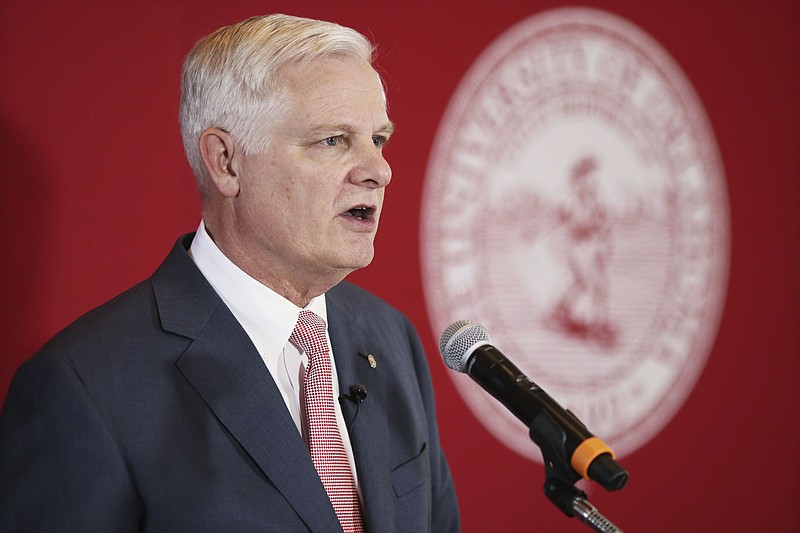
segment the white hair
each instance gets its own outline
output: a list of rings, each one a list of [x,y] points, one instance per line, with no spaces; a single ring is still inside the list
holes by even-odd
[[[250,18],[235,24],[221,28],[197,42],[185,58],[181,75],[180,126],[185,151],[201,192],[208,175],[200,156],[199,137],[206,128],[215,127],[227,132],[240,144],[245,153],[255,153],[264,149],[270,140],[259,134],[259,128],[282,103],[278,71],[288,63],[303,63],[321,56],[340,55],[372,64],[374,47],[367,38],[354,30],[334,23],[278,14]]]

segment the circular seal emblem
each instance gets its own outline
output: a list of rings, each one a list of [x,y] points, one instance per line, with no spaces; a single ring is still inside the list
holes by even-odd
[[[632,23],[606,12],[582,7],[548,11],[520,22],[492,43],[469,70],[453,97],[440,126],[430,158],[423,195],[421,239],[425,294],[433,330],[439,332],[456,320],[469,319],[485,326],[497,347],[525,373],[620,454],[629,453],[653,438],[680,408],[699,377],[712,346],[724,302],[729,259],[728,202],[717,145],[701,103],[683,72],[659,44]],[[467,405],[490,432],[516,452],[540,462],[540,453],[515,417],[465,375],[451,372],[450,377]]]

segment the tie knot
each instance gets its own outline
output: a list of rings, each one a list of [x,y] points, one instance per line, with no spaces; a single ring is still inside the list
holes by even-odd
[[[328,354],[328,345],[326,335],[326,325],[324,321],[321,317],[310,311],[302,310],[299,315],[297,323],[289,339],[302,348],[308,354],[309,358],[319,354]]]

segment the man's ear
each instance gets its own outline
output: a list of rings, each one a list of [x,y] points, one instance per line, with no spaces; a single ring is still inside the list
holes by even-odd
[[[209,179],[218,192],[226,197],[235,197],[239,192],[240,186],[238,173],[237,169],[238,165],[234,163],[234,157],[237,149],[230,134],[218,128],[209,128],[200,133],[199,145],[201,158],[208,173]]]

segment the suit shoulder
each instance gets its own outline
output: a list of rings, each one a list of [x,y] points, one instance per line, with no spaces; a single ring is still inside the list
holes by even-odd
[[[149,279],[137,284],[109,300],[86,312],[63,329],[56,337],[73,335],[82,331],[96,331],[97,329],[116,325],[122,326],[141,319],[137,315],[147,314],[148,309],[154,307],[155,303]]]
[[[99,352],[122,351],[130,352],[139,349],[142,345],[162,341],[168,328],[163,327],[164,319],[164,308],[171,312],[170,317],[179,319],[185,315],[199,316],[198,322],[207,315],[209,307],[213,309],[218,302],[207,294],[214,291],[209,286],[203,287],[197,278],[204,280],[186,252],[191,235],[180,238],[164,261],[151,276],[81,316],[58,333],[43,347],[42,351]],[[209,301],[208,306],[199,305],[204,301]],[[177,311],[171,311],[181,306]]]
[[[101,357],[106,360],[111,354],[136,351],[139,347],[150,344],[156,336],[160,337],[164,334],[158,324],[158,312],[150,282],[146,280],[128,289],[110,300],[87,312],[65,327],[44,344],[38,352],[39,355],[48,353],[59,354],[72,360],[77,357],[83,359]]]

